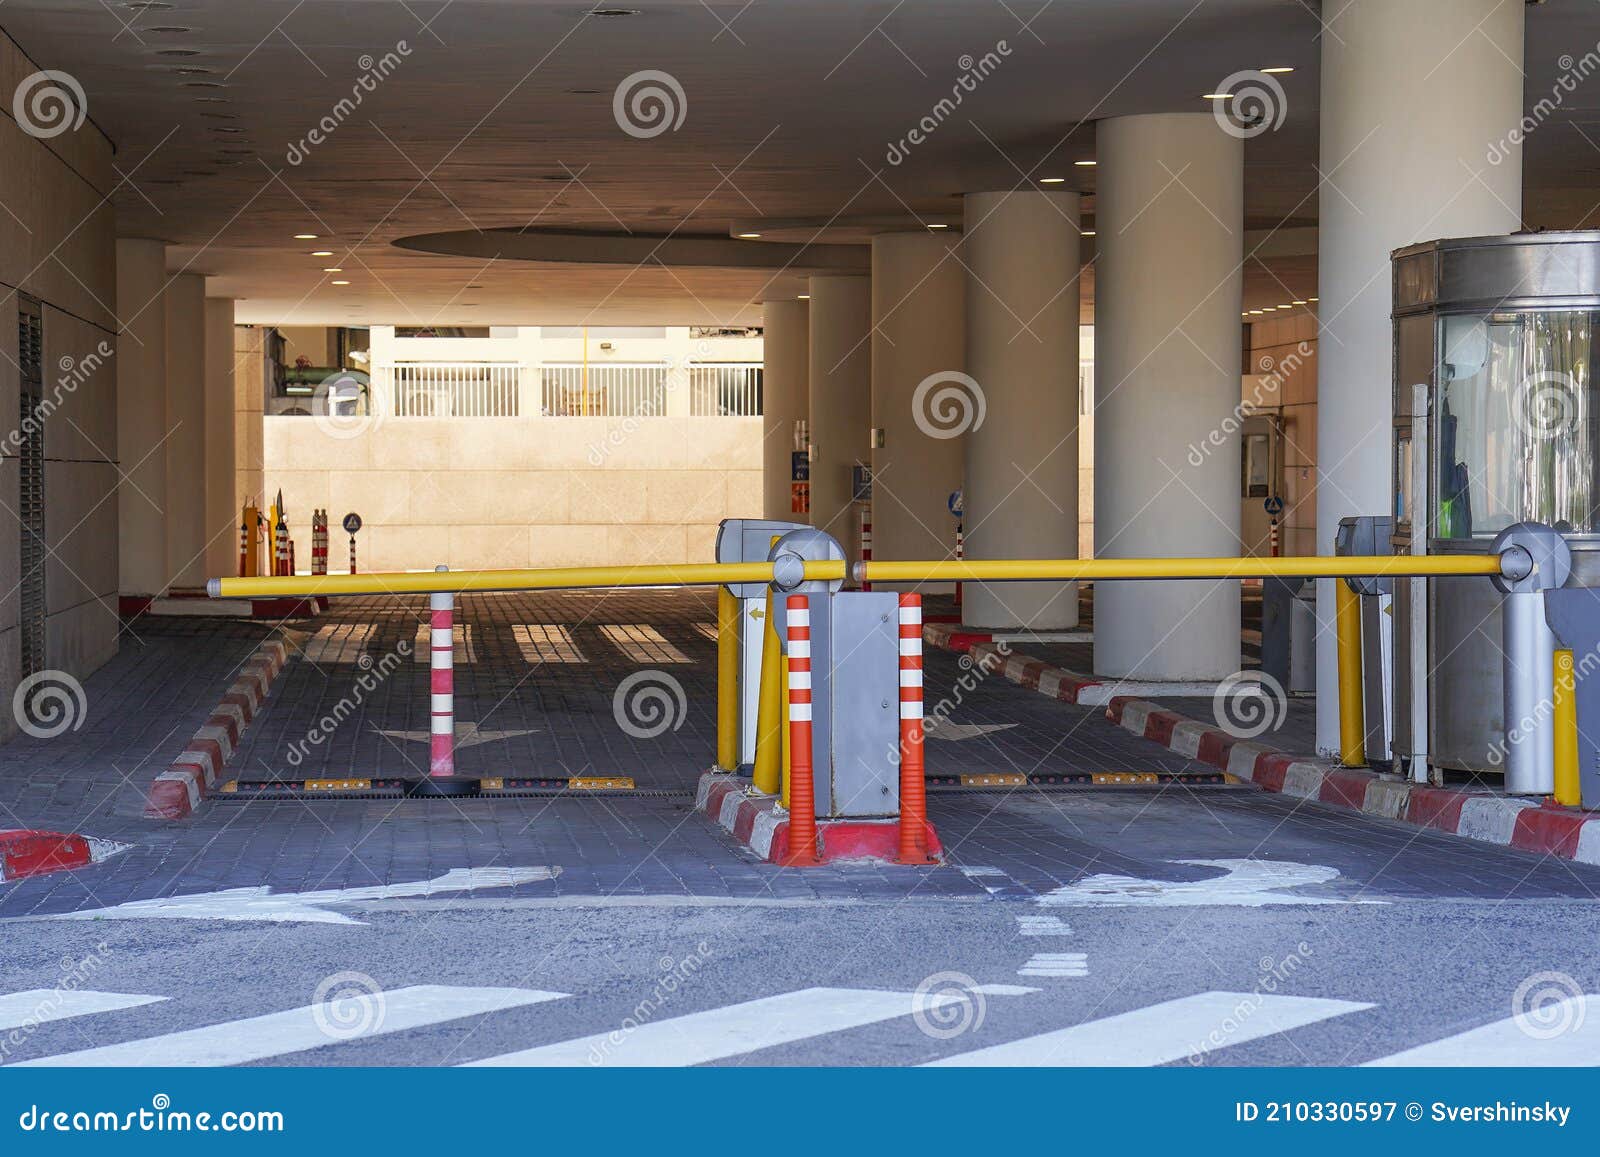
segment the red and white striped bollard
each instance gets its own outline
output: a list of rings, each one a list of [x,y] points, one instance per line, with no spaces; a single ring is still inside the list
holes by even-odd
[[[921,594],[903,592],[899,597],[900,805],[898,862],[902,864],[929,864],[937,862],[928,854],[924,744],[923,633]]]
[[[809,600],[806,595],[788,595],[786,603],[790,753],[788,851],[783,863],[788,866],[818,865],[813,749],[811,639]]]
[[[863,502],[860,506],[860,559],[864,562],[870,562],[873,557],[872,532],[872,518],[870,502]],[[863,580],[860,584],[860,591],[872,591],[872,583]]]
[[[430,777],[453,777],[455,772],[454,757],[453,666],[453,616],[454,596],[447,592],[430,594],[430,680],[431,692]],[[436,572],[445,572],[449,568],[442,564],[436,567]]]

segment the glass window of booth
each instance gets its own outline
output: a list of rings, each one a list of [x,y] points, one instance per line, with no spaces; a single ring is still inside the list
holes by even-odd
[[[1440,319],[1437,403],[1433,411],[1434,460],[1433,536],[1440,539],[1488,538],[1517,521],[1538,520],[1568,533],[1600,534],[1600,480],[1597,476],[1597,452],[1600,448],[1600,409],[1594,391],[1595,331],[1600,314],[1590,311],[1500,312],[1484,316],[1446,316]]]

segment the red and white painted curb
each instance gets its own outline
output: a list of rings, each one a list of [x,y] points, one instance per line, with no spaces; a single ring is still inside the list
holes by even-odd
[[[1106,708],[1109,721],[1183,756],[1225,771],[1269,791],[1355,810],[1374,817],[1407,823],[1494,844],[1600,865],[1600,817],[1535,801],[1482,792],[1431,787],[1310,757],[1293,755],[1233,735],[1217,727],[1188,719],[1149,701],[1118,696]]]
[[[715,771],[703,774],[698,785],[696,807],[760,858],[774,864],[787,859],[789,819],[776,796],[749,793],[750,779]],[[895,819],[878,820],[818,820],[820,859],[824,864],[855,860],[895,861],[899,846],[899,824]],[[942,858],[942,847],[931,823],[927,825],[927,852],[933,857]]]
[[[246,730],[265,703],[271,684],[287,661],[288,647],[280,638],[263,642],[241,669],[209,717],[166,771],[156,776],[147,794],[145,815],[152,818],[181,819],[191,815],[219,783],[223,771]]]
[[[958,624],[928,623],[924,627],[924,638],[932,645],[968,656],[974,668],[986,674],[1001,674],[1009,680],[1062,702],[1078,704],[1086,691],[1103,686],[1101,682],[1012,651],[1007,644],[991,642],[988,633],[963,631]]]
[[[78,834],[30,830],[0,830],[0,881],[12,881],[52,872],[79,869],[104,860],[129,849],[130,845]]]

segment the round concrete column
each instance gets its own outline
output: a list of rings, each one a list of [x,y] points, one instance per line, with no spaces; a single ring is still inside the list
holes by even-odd
[[[241,512],[236,502],[236,403],[234,373],[235,351],[235,306],[232,298],[208,298],[205,302],[205,501],[205,570],[207,578],[237,573],[238,560],[238,524]]]
[[[813,458],[811,464],[811,524],[837,538],[852,561],[857,557],[858,533],[855,505],[852,500],[852,466],[870,463],[871,381],[871,302],[870,277],[841,275],[810,278],[809,345],[809,389]]]
[[[1341,517],[1385,514],[1392,509],[1391,461],[1392,351],[1390,252],[1408,244],[1443,237],[1500,234],[1519,229],[1522,200],[1520,129],[1523,106],[1523,4],[1503,0],[1341,0],[1324,6],[1320,94],[1319,297],[1316,520],[1318,553],[1329,553]],[[1333,583],[1318,583],[1317,686],[1317,747],[1324,754],[1338,751],[1337,659],[1332,625]]]
[[[1210,113],[1144,115],[1103,120],[1096,125],[1097,181],[1095,492],[1096,556],[1231,556],[1239,552],[1240,488],[1236,414],[1241,394],[1241,311],[1243,232],[1243,140],[1225,131]],[[1173,680],[1221,678],[1240,669],[1240,596],[1238,582],[1097,582],[1094,602],[1095,672],[1107,676]]]
[[[768,519],[796,522],[809,522],[809,516],[792,511],[792,455],[796,449],[794,432],[797,422],[809,419],[809,306],[805,300],[782,300],[763,303],[763,516]]]
[[[166,551],[167,458],[163,443],[168,429],[166,411],[166,380],[165,244],[140,238],[116,240],[118,342],[116,356],[118,456],[123,471],[119,485],[119,592],[134,595],[160,595],[166,590],[169,574]]]
[[[170,278],[165,295],[167,341],[166,390],[167,437],[164,446],[166,457],[166,565],[169,585],[181,588],[203,587],[205,578],[206,528],[205,501],[206,472],[205,359],[205,311],[204,278],[194,274],[181,274]]]
[[[1076,557],[1078,552],[1079,196],[1071,192],[1011,191],[976,193],[965,196],[962,250],[966,266],[967,369],[982,401],[982,416],[966,434],[965,505],[965,555],[972,559]],[[1077,584],[1067,583],[964,584],[963,622],[971,627],[1056,629],[1077,625]]]
[[[966,434],[978,414],[978,399],[965,383],[965,270],[950,252],[950,241],[943,234],[924,232],[878,235],[872,241],[872,427],[883,432],[883,445],[871,449],[874,485],[873,528],[875,556],[886,559],[941,559],[953,556],[955,520],[949,513],[948,496],[962,485]],[[907,584],[905,589],[952,590],[953,584]]]

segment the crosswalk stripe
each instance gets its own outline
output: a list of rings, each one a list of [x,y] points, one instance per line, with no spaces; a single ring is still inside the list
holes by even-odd
[[[219,1066],[246,1063],[365,1038],[414,1029],[465,1017],[561,999],[568,994],[513,988],[422,985],[341,999],[335,1009],[316,1005],[19,1063],[40,1066]],[[341,1032],[345,1023],[367,1026],[364,1031]]]
[[[616,1064],[633,1067],[687,1066],[721,1060],[757,1050],[912,1014],[918,998],[910,992],[824,988],[816,987],[778,995],[505,1054],[471,1063],[478,1066],[547,1066]],[[925,998],[927,1008],[960,1001],[963,997],[932,994]]]
[[[1419,1066],[1465,1067],[1586,1067],[1600,1065],[1600,995],[1583,994],[1540,1008],[1538,1019],[1511,1017],[1368,1062],[1368,1067]]]
[[[104,992],[88,990],[38,989],[0,995],[0,1030],[4,1030],[139,1006],[168,999],[160,996]]]
[[[1181,1059],[1207,1047],[1206,1042],[1218,1033],[1222,1045],[1235,1045],[1350,1012],[1365,1010],[1373,1005],[1329,999],[1221,992],[1209,992],[1165,1002],[1086,1023],[948,1057],[930,1063],[936,1066],[1051,1066],[1061,1067],[1158,1065]]]

